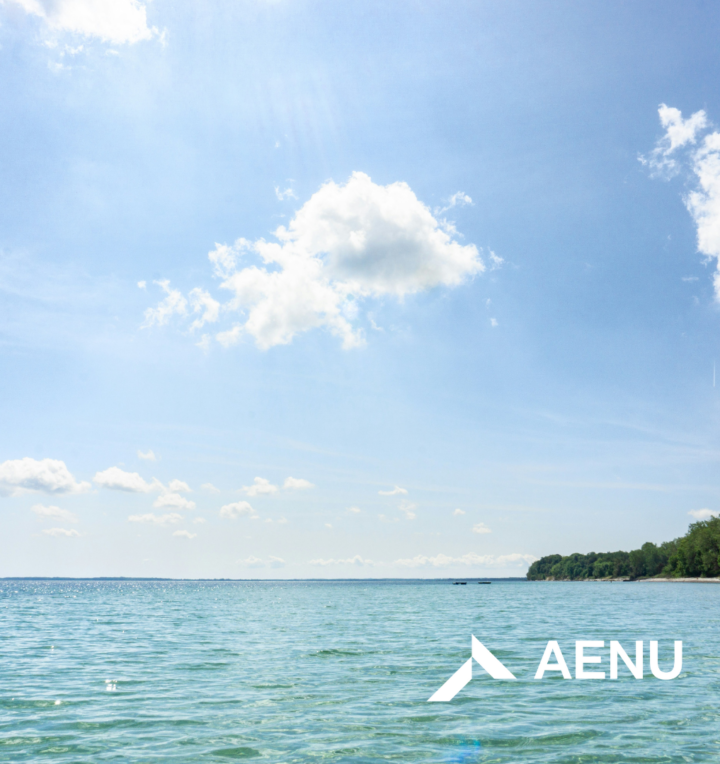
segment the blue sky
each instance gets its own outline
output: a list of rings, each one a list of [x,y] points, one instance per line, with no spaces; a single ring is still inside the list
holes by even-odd
[[[6,0],[0,7],[0,64],[3,72],[0,231],[0,513],[0,575],[120,575],[234,577],[523,575],[530,561],[545,554],[625,549],[682,535],[690,521],[720,511],[718,405],[712,364],[720,364],[718,295],[714,280],[720,248],[719,9],[706,3],[323,2],[148,3],[126,0]]]

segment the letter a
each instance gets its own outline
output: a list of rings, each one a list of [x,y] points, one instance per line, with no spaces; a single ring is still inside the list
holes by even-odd
[[[537,671],[535,675],[535,679],[542,679],[546,670],[560,670],[564,679],[571,679],[571,675],[568,668],[557,641],[549,641],[546,647]],[[557,662],[553,664],[548,663],[552,655],[555,657]]]

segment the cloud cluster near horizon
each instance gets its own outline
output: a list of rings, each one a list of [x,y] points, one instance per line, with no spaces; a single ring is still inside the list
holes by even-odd
[[[157,307],[146,309],[144,327],[167,324],[173,316],[195,317],[188,329],[192,332],[217,322],[222,315],[235,316],[234,326],[216,333],[214,339],[227,348],[249,334],[261,350],[291,342],[297,334],[316,328],[325,328],[340,339],[344,349],[365,345],[363,329],[355,325],[364,299],[391,297],[399,299],[439,286],[455,287],[486,269],[475,244],[459,244],[454,224],[435,217],[406,183],[398,182],[383,186],[374,183],[368,175],[355,171],[345,185],[327,181],[297,212],[288,225],[276,228],[273,241],[238,239],[233,245],[219,244],[209,254],[215,277],[220,280],[220,288],[232,293],[230,300],[222,304],[201,288],[192,289],[187,298],[166,281],[156,282],[167,294]],[[211,336],[206,333],[198,344],[207,348]],[[493,254],[493,262],[503,261]]]
[[[159,35],[158,29],[148,27],[146,5],[138,0],[4,0],[20,7],[28,14],[41,18],[51,31],[72,33],[114,44],[133,44]]]
[[[720,131],[706,132],[712,127],[705,112],[701,109],[684,120],[680,110],[661,104],[658,111],[661,124],[665,129],[664,135],[660,138],[652,152],[645,156],[640,157],[640,161],[651,170],[652,176],[668,178],[677,174],[685,167],[691,171],[691,188],[684,198],[684,202],[696,226],[698,251],[709,259],[716,259],[717,265],[713,280],[716,301],[720,302]]]
[[[50,494],[74,494],[88,492],[91,487],[90,483],[76,480],[63,461],[51,459],[36,460],[29,457],[16,460],[9,460],[0,464],[0,495],[10,495],[15,496],[27,492],[42,492]]]

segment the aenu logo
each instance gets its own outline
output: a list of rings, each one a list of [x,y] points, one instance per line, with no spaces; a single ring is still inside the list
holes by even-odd
[[[472,680],[472,669],[474,660],[494,679],[517,679],[481,642],[472,635],[471,640],[471,657],[429,698],[427,702],[440,702],[449,701]],[[610,679],[618,679],[618,659],[622,660],[634,678],[643,679],[644,654],[642,641],[635,641],[635,661],[631,660],[619,641],[614,640],[610,642]],[[604,648],[605,641],[589,640],[591,641],[575,641],[575,679],[606,679],[606,674],[602,671],[590,671],[585,669],[586,664],[601,664],[602,658],[598,655],[586,655],[585,649]],[[558,641],[549,641],[546,647],[534,678],[543,679],[547,671],[559,671],[564,679],[572,678]],[[650,641],[650,668],[653,675],[660,680],[670,680],[676,678],[682,670],[682,641],[674,641],[674,662],[672,670],[666,673],[659,668],[658,641]]]

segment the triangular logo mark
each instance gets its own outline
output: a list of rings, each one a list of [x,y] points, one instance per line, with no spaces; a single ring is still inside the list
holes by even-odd
[[[515,679],[514,675],[480,642],[472,635],[471,640],[471,653],[472,657],[468,660],[429,698],[427,702],[444,702],[452,700],[456,694],[468,684],[472,678],[472,664],[474,659],[492,677],[496,679]]]

